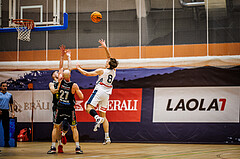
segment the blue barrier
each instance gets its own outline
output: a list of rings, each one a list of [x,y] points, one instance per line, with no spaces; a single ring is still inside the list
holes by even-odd
[[[68,28],[68,14],[66,13],[64,13],[64,21],[63,25],[55,26],[48,26],[34,27],[35,28],[30,31],[47,31],[60,30],[64,30]],[[18,31],[14,28],[0,28],[0,32],[16,32]]]
[[[17,119],[16,117],[14,118],[10,118],[9,121],[9,143],[10,147],[17,147],[17,140],[16,127]],[[2,120],[0,120],[0,137],[1,135],[0,140],[0,147],[4,147],[4,133],[2,125]]]

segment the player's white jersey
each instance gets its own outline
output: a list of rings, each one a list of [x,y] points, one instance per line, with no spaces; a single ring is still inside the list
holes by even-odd
[[[116,73],[115,69],[103,69],[104,73],[100,76],[99,76],[97,81],[96,84],[95,89],[100,89],[104,91],[108,94],[111,94],[112,93],[112,89],[113,89],[112,83],[116,75]]]

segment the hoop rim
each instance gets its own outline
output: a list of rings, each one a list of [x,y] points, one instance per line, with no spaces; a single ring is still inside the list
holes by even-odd
[[[24,26],[24,25],[29,29],[33,29],[34,27],[34,20],[30,19],[13,19],[13,23],[18,24],[16,25]],[[33,25],[30,25],[31,24]]]

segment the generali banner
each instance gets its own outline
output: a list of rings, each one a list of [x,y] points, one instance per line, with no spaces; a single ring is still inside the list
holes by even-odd
[[[142,89],[113,89],[112,95],[110,95],[109,104],[108,102],[107,117],[108,121],[113,122],[140,122],[141,116],[142,96]],[[86,90],[82,90],[82,91],[84,95],[84,100],[79,100],[77,96],[75,96],[76,101],[75,108],[78,123],[79,122],[94,122],[95,120],[85,111],[86,109],[86,105],[87,101],[91,94],[93,90],[87,89]]]
[[[201,122],[231,123],[239,123],[239,118],[240,96],[240,87],[173,87],[169,88],[155,88],[154,93],[153,122]]]
[[[18,118],[18,122],[32,122],[32,113],[33,115],[33,122],[52,122],[52,93],[48,90],[34,90],[32,91],[8,91],[13,94],[14,104],[15,109],[17,113],[15,113]],[[109,122],[140,122],[141,118],[142,94],[142,89],[113,89],[113,93],[110,97],[108,105],[107,116]],[[86,111],[86,105],[87,101],[91,94],[93,90],[91,89],[85,89],[80,91],[82,91],[84,95],[84,100],[80,100],[76,95],[76,102],[75,107],[77,119],[78,122],[93,122],[95,121],[92,116],[89,115]]]

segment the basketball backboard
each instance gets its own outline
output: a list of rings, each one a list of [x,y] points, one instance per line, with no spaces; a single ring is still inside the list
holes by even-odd
[[[30,19],[34,21],[34,29],[31,31],[39,31],[58,30],[62,30],[67,28],[68,26],[68,16],[66,12],[66,0],[36,0],[32,1],[26,0],[11,0],[5,1],[1,0],[0,1],[1,2],[2,1],[2,5],[0,7],[1,16],[0,21],[1,19],[0,26],[1,24],[0,32],[14,32],[17,30],[14,28],[15,24],[13,22],[14,19]]]

